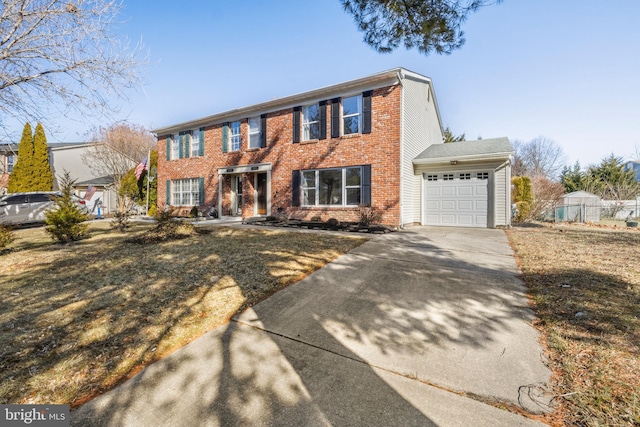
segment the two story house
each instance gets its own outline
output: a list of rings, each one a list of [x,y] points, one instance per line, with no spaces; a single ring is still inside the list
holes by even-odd
[[[381,211],[383,224],[398,226],[413,224],[489,227],[508,225],[510,220],[510,158],[514,151],[506,138],[443,144],[443,127],[432,83],[428,77],[402,68],[397,68],[358,79],[157,129],[159,159],[158,172],[158,204],[176,207],[186,212],[194,206],[205,212],[215,208],[222,216],[250,217],[283,214],[291,218],[334,218],[340,221],[358,221],[360,206],[372,206]]]

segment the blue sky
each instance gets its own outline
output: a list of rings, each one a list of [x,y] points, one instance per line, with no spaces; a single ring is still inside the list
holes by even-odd
[[[172,124],[345,81],[400,66],[432,78],[443,122],[457,134],[465,132],[467,139],[507,136],[512,141],[527,141],[541,135],[556,141],[566,153],[568,163],[592,164],[611,153],[630,159],[640,148],[640,0],[504,0],[502,4],[486,7],[470,16],[464,27],[467,41],[463,48],[445,56],[433,55],[427,57],[404,49],[383,56],[364,44],[351,16],[344,13],[338,0],[205,1],[185,0],[178,2],[166,0],[146,1],[124,0],[124,23],[117,30],[134,42],[141,40],[149,51],[150,64],[144,71],[144,87],[137,93],[129,93],[129,102],[123,103],[120,118],[153,128]],[[89,124],[70,119],[59,123],[63,132],[48,137],[52,141],[82,141]]]

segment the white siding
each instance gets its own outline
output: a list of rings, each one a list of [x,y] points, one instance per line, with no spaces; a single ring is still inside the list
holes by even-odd
[[[506,226],[510,224],[511,215],[510,188],[510,166],[508,162],[506,162],[495,170],[494,176],[495,180],[495,201],[494,222],[495,226]]]
[[[401,149],[401,224],[420,223],[422,206],[421,201],[421,176],[414,174],[413,159],[431,145],[437,143],[442,143],[443,136],[432,92],[430,93],[429,83],[414,79],[410,76],[406,76],[402,81],[403,91],[402,100]]]

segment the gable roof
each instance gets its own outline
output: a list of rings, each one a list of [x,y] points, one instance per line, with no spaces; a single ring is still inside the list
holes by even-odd
[[[414,164],[446,163],[454,160],[458,161],[463,160],[506,160],[514,154],[514,150],[507,137],[496,138],[470,141],[464,141],[438,144],[434,144],[430,146],[416,157],[413,161]]]
[[[330,99],[347,93],[374,89],[398,84],[404,79],[410,79],[427,83],[436,109],[441,129],[442,124],[433,86],[430,78],[403,68],[399,67],[361,78],[301,93],[219,113],[193,120],[152,130],[157,136],[169,135],[176,132],[208,126],[222,122],[238,120],[244,118],[294,107],[300,105]]]

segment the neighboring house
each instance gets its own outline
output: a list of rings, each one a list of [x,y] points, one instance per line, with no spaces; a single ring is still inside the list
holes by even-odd
[[[87,208],[95,211],[96,204],[101,204],[103,214],[116,210],[116,195],[112,185],[114,180],[110,177],[96,178],[90,166],[85,161],[83,157],[95,143],[48,143],[50,163],[54,176],[53,190],[59,190],[59,179],[63,174],[65,170],[69,172],[72,179],[76,179],[75,194],[83,198],[89,185],[94,185],[96,190],[87,202]],[[8,178],[17,160],[18,144],[0,144],[0,193],[6,192]],[[136,163],[132,161],[132,167]]]
[[[628,161],[624,166],[625,170],[633,170],[635,174],[636,180],[640,182],[640,160],[635,160],[637,161]]]
[[[9,176],[13,170],[17,156],[18,147],[17,144],[7,143],[9,144],[0,144],[0,195],[5,194],[7,189],[8,181]]]
[[[507,226],[510,221],[510,158],[514,151],[506,138],[480,141],[443,144],[443,128],[432,83],[429,78],[402,68],[398,68],[358,79],[154,130],[158,137],[158,196],[159,204],[178,207],[183,215],[196,205],[204,214],[216,208],[221,215],[249,217],[282,214],[294,218],[335,218],[341,221],[358,221],[360,206],[372,206],[382,211],[382,223],[398,226],[418,224],[486,227]]]

